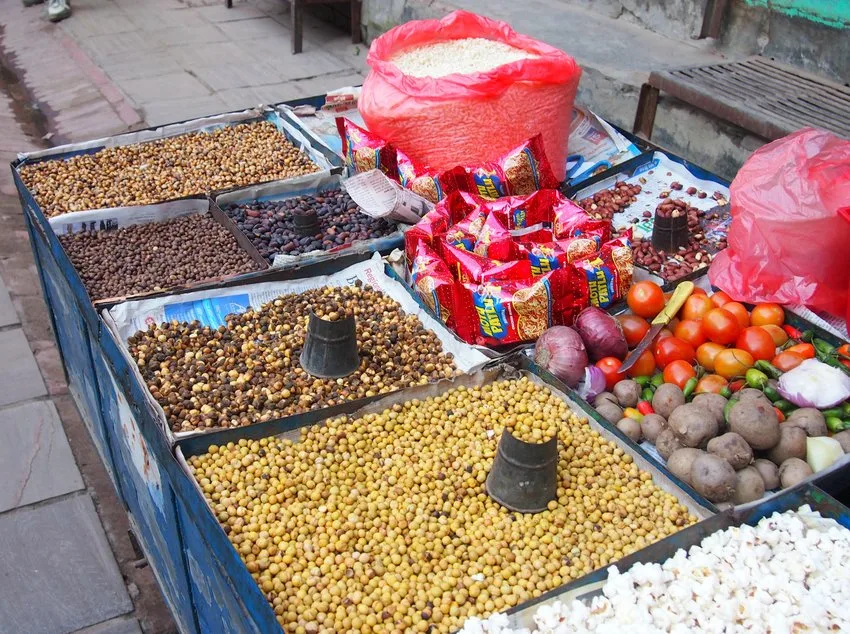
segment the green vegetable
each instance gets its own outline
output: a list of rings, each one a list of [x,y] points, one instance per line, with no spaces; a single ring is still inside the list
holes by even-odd
[[[763,390],[765,395],[772,402],[774,402],[782,399],[782,395],[773,387],[769,385],[766,385]]]
[[[824,356],[829,355],[834,352],[836,348],[831,344],[821,339],[813,338],[811,342],[815,348],[817,352]]]
[[[656,388],[661,386],[664,382],[663,374],[661,373],[656,373],[651,379],[651,384],[656,387]]]
[[[723,416],[724,414],[724,420],[728,423],[731,410],[734,406],[734,405],[738,403],[739,399],[737,398],[730,398],[724,407]]]
[[[826,416],[826,425],[830,432],[836,433],[847,429],[849,425],[836,416]]]
[[[832,417],[841,418],[843,415],[843,409],[840,407],[831,408],[826,410],[822,410],[822,414],[826,417]]]
[[[773,402],[773,406],[780,410],[785,414],[789,413],[797,408],[794,404],[784,399],[781,399]]]
[[[650,383],[651,377],[646,375],[642,375],[644,376],[633,377],[632,381],[633,380],[639,385],[643,387],[647,386]]]
[[[768,385],[768,375],[757,369],[751,368],[746,371],[745,378],[749,387],[759,389],[765,389]]]
[[[806,330],[801,333],[800,339],[804,342],[812,342],[812,340],[814,336],[814,332],[811,330]]]
[[[782,373],[780,370],[767,361],[763,360],[760,360],[755,363],[755,368],[766,374],[771,378],[775,379],[779,379]]]
[[[724,386],[720,391],[720,395],[728,399],[732,396],[732,392],[730,388],[728,386]]]
[[[842,408],[843,412],[842,417],[845,418],[850,418],[850,402],[847,402],[842,405]]]
[[[651,402],[654,395],[654,393],[652,389],[648,387],[645,387],[642,392],[642,400],[646,401]]]
[[[687,382],[683,390],[683,393],[686,400],[690,398],[694,391],[696,387],[698,381],[696,377],[691,377]]]

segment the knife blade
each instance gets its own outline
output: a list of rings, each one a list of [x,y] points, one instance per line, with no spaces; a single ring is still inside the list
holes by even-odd
[[[655,317],[651,323],[651,327],[635,349],[629,353],[618,372],[624,372],[631,368],[640,356],[649,346],[658,334],[673,318],[681,308],[694,289],[694,284],[690,281],[684,281],[677,286],[669,300],[661,312]]]

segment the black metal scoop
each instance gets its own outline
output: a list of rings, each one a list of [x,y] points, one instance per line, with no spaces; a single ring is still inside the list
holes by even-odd
[[[500,439],[495,458],[486,482],[486,489],[489,496],[497,502],[511,510],[526,513],[534,513],[546,510],[548,503],[556,498],[557,488],[558,439],[554,437],[543,443],[527,443],[518,439],[505,429]]]
[[[300,364],[310,375],[321,378],[339,378],[349,375],[357,369],[360,363],[356,337],[356,322],[353,315],[333,322],[318,317],[311,309],[304,345],[300,357]]]

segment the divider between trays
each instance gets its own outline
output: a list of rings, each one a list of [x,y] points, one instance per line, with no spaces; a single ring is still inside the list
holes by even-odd
[[[127,346],[128,338],[140,330],[146,330],[150,323],[159,324],[173,320],[190,321],[197,318],[210,327],[222,325],[227,314],[243,312],[250,307],[257,308],[283,294],[298,293],[324,286],[345,286],[353,284],[358,279],[382,292],[399,303],[405,313],[416,315],[426,329],[435,333],[443,346],[443,351],[452,353],[459,371],[467,373],[487,361],[485,356],[459,340],[439,322],[422,310],[413,298],[398,282],[387,275],[383,260],[376,254],[373,258],[329,275],[285,281],[246,283],[232,287],[207,289],[124,302],[103,310],[102,319],[119,344],[120,349],[136,378],[145,389],[145,395],[155,411],[169,441],[192,436],[211,434],[211,430],[195,430],[188,432],[172,432],[162,407],[151,394]]]

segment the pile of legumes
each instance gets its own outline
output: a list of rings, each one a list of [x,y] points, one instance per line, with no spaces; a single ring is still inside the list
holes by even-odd
[[[298,441],[275,437],[210,446],[207,453],[189,458],[190,468],[211,507],[286,631],[302,634],[324,632],[452,632],[468,618],[509,608],[627,555],[696,521],[674,496],[658,488],[621,448],[603,438],[553,393],[526,378],[497,381],[480,388],[457,387],[435,397],[409,401],[356,419],[340,418],[302,429]],[[513,513],[491,500],[485,492],[485,482],[504,426],[545,429],[551,420],[557,421],[559,452],[557,497],[542,514]]]
[[[414,77],[441,77],[451,74],[468,74],[485,72],[499,66],[524,59],[530,59],[537,56],[499,41],[482,38],[465,38],[429,44],[404,51],[395,56],[390,61],[405,74]]]

